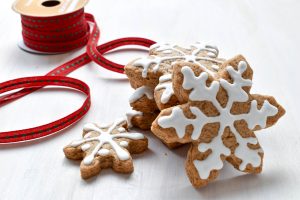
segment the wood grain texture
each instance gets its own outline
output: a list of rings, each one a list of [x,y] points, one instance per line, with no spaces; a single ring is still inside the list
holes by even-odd
[[[213,1],[195,0],[184,1],[176,0],[155,0],[151,1],[129,0],[103,0],[101,1],[91,1],[85,9],[95,15],[102,30],[101,43],[120,37],[129,36],[143,36],[158,41],[176,42],[187,44],[197,41],[212,42],[219,46],[221,57],[230,58],[240,53],[244,55],[254,70],[254,75],[252,92],[273,95],[285,108],[287,112],[277,125],[271,128],[256,133],[265,152],[263,173],[259,175],[242,175],[226,164],[219,180],[202,189],[197,190],[192,187],[184,171],[184,163],[188,147],[170,151],[148,132],[150,150],[145,154],[134,156],[135,172],[130,175],[118,175],[109,170],[103,170],[99,176],[88,181],[80,180],[79,163],[65,159],[62,148],[72,140],[80,137],[82,125],[87,122],[109,122],[119,117],[129,109],[128,98],[132,90],[124,76],[114,74],[91,64],[69,75],[85,81],[91,86],[93,104],[89,113],[77,124],[54,136],[26,144],[0,146],[0,200],[35,199],[51,200],[55,199],[175,199],[300,199],[300,126],[299,122],[300,102],[299,56],[300,36],[300,0],[265,1],[253,0],[217,0]],[[20,17],[11,10],[12,0],[1,1],[0,12],[0,81],[25,76],[44,74],[60,64],[79,54],[79,51],[61,55],[47,56],[32,55],[22,51],[16,46],[20,36]],[[77,93],[64,90],[45,89],[30,95],[12,104],[0,108],[0,131],[24,128],[45,123],[65,115],[81,104],[83,97]],[[123,64],[146,53],[142,51],[132,50],[128,52],[116,52],[107,56]]]

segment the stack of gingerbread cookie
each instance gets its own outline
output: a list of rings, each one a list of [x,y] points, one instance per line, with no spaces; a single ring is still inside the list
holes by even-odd
[[[137,59],[125,66],[125,71],[129,79],[131,85],[135,90],[129,100],[131,106],[135,110],[140,112],[139,116],[134,117],[133,122],[136,126],[145,129],[150,129],[152,123],[161,110],[180,104],[180,102],[174,91],[172,81],[173,70],[174,66],[180,62],[184,62],[204,67],[209,72],[213,73],[217,72],[220,66],[226,60],[217,58],[218,56],[218,50],[215,46],[207,45],[203,45],[200,43],[196,43],[189,48],[189,49],[180,47],[175,45],[165,44],[156,44],[150,47],[149,57]],[[168,146],[173,147],[177,145],[176,144],[167,143]]]
[[[253,71],[243,56],[239,55],[229,60],[218,58],[219,51],[215,46],[196,43],[187,48],[168,44],[156,44],[151,47],[149,56],[132,61],[125,67],[125,71],[135,92],[130,98],[130,104],[137,114],[132,119],[133,125],[145,129],[149,129],[170,148],[177,147],[184,144],[191,143],[191,147],[188,153],[186,163],[186,171],[192,184],[196,187],[204,186],[216,178],[225,160],[232,164],[238,170],[249,173],[259,173],[262,168],[263,152],[253,131],[273,126],[285,112],[272,96],[250,94]]]
[[[82,177],[86,179],[96,175],[103,169],[110,168],[119,173],[130,173],[134,170],[131,154],[144,152],[148,147],[148,140],[142,134],[130,131],[132,126],[152,131],[157,137],[171,149],[186,144],[191,146],[187,154],[186,165],[186,172],[192,184],[196,187],[202,187],[217,178],[225,160],[230,163],[238,170],[248,173],[260,173],[262,169],[263,157],[263,152],[253,131],[273,126],[286,111],[275,101],[274,97],[250,93],[253,71],[243,56],[239,55],[229,60],[218,58],[219,51],[215,46],[196,43],[185,49],[176,45],[165,44],[161,45],[157,44],[151,47],[149,56],[137,59],[128,64],[125,69],[131,85],[135,90],[129,100],[133,110],[124,117],[111,124],[88,124],[84,126],[82,138],[72,142],[64,148],[65,156],[71,159],[82,160],[80,168]]]

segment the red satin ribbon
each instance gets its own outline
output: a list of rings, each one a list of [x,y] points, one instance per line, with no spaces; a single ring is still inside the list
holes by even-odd
[[[43,52],[53,52],[57,53],[66,52],[82,47],[87,44],[90,35],[89,28],[83,9],[67,15],[51,17],[33,17],[21,15],[22,29],[22,34],[25,45],[35,50]]]
[[[77,79],[67,77],[49,76],[36,76],[34,77],[29,77],[16,79],[2,83],[1,82],[0,89],[0,94],[9,91],[22,88],[39,88],[47,86],[61,86],[75,89],[83,93],[87,96],[83,104],[79,109],[72,113],[67,116],[53,122],[38,127],[20,130],[7,132],[1,132],[0,137],[0,143],[9,143],[30,140],[46,136],[52,133],[54,133],[67,127],[76,122],[80,119],[86,114],[90,107],[90,90],[87,84]]]
[[[17,89],[21,89],[20,91],[8,94],[0,97],[0,107],[44,87],[50,85],[67,87],[75,89],[86,94],[87,98],[83,104],[79,109],[65,117],[45,125],[27,129],[5,132],[0,132],[0,143],[10,143],[30,140],[40,138],[57,132],[75,123],[83,117],[88,111],[90,107],[90,94],[88,85],[81,81],[73,78],[63,77],[92,61],[96,62],[100,66],[112,71],[120,73],[124,73],[124,66],[110,61],[103,56],[105,53],[122,46],[131,45],[136,45],[149,47],[156,42],[148,39],[134,37],[117,39],[101,45],[97,46],[100,35],[100,31],[92,14],[84,13],[83,9],[73,13],[57,17],[49,17],[45,18],[22,16],[23,38],[26,45],[35,50],[47,52],[63,52],[72,50],[80,47],[86,44],[86,52],[79,56],[65,63],[46,74],[46,76],[38,76],[15,79],[0,84],[0,94]],[[87,22],[93,23],[93,28],[91,32]],[[71,34],[76,32],[78,34]]]

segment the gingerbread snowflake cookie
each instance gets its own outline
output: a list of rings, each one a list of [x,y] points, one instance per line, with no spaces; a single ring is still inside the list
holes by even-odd
[[[72,142],[64,148],[65,156],[70,159],[78,160],[82,160],[80,167],[82,178],[86,179],[96,175],[104,168],[111,168],[115,171],[121,173],[131,173],[133,170],[133,162],[130,154],[135,154],[144,152],[148,146],[148,140],[141,134],[128,132],[128,128],[133,125],[131,119],[139,114],[137,113],[128,114],[128,119],[120,119],[109,125],[99,125],[91,123],[85,125],[83,131],[83,138]]]
[[[151,131],[166,144],[181,143],[191,143],[191,147],[188,153],[186,163],[186,171],[192,184],[196,187],[204,186],[218,177],[219,170],[223,168],[223,162],[226,160],[238,170],[249,173],[258,173],[262,171],[263,155],[263,151],[259,144],[254,132],[261,129],[269,127],[275,124],[280,117],[284,115],[285,111],[276,101],[273,97],[269,96],[254,94],[250,94],[250,90],[252,85],[252,70],[246,61],[241,55],[222,63],[217,71],[211,68],[203,68],[198,63],[182,62],[173,66],[172,83],[175,95],[180,102],[179,105],[162,110],[152,125]]]
[[[172,82],[172,77],[174,65],[181,62],[188,62],[193,63],[208,71],[210,74],[210,71],[217,72],[224,61],[223,59],[218,58],[218,49],[212,45],[207,45],[199,43],[196,43],[187,48],[184,48],[177,45],[165,44],[156,44],[151,47],[150,50],[149,56],[143,58],[137,59],[126,65],[125,70],[131,85],[135,90],[129,101],[133,109],[149,115],[156,117],[159,111],[179,104],[179,100],[174,93]]]

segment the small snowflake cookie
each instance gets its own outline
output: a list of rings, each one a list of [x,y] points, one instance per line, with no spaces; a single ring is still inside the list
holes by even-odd
[[[129,79],[131,85],[135,90],[129,100],[130,104],[133,108],[135,110],[142,112],[146,117],[142,121],[148,125],[143,127],[146,129],[150,129],[152,121],[153,121],[161,110],[174,106],[179,104],[179,99],[174,93],[172,82],[172,77],[174,65],[181,62],[187,62],[192,63],[201,67],[209,73],[213,73],[217,72],[222,64],[226,60],[218,58],[218,50],[215,46],[202,44],[198,42],[186,48],[184,48],[177,45],[165,44],[156,44],[150,47],[149,56],[137,59],[125,66],[125,72]],[[167,144],[171,147],[178,146],[175,144]]]
[[[81,175],[84,180],[100,173],[101,169],[107,168],[111,168],[115,171],[121,173],[131,173],[133,170],[133,162],[130,154],[136,154],[144,152],[148,147],[148,140],[142,135],[144,134],[128,132],[128,128],[132,127],[132,118],[137,116],[140,114],[135,112],[127,115],[127,119],[122,119],[118,120],[112,124],[106,125],[99,125],[91,123],[85,125],[83,131],[83,138],[72,142],[64,148],[65,156],[70,159],[78,160],[82,160],[80,165]]]
[[[225,160],[232,164],[236,169],[248,173],[260,173],[262,169],[263,155],[263,151],[259,144],[254,132],[261,129],[269,127],[275,124],[280,117],[284,115],[285,111],[276,101],[273,97],[256,94],[250,94],[250,90],[252,85],[252,70],[247,62],[243,57],[239,55],[222,63],[219,67],[217,71],[212,68],[204,68],[197,63],[185,62],[176,63],[173,67],[172,78],[172,86],[176,97],[180,103],[177,105],[169,108],[163,109],[153,123],[151,129],[154,134],[167,144],[180,143],[180,144],[191,143],[191,147],[188,153],[186,163],[186,171],[192,184],[196,187],[201,187],[206,185],[217,177],[220,169],[222,169]]]

